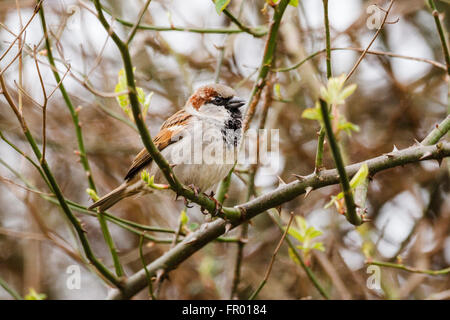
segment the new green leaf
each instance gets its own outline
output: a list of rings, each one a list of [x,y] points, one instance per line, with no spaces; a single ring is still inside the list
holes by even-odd
[[[350,186],[353,192],[359,185],[361,185],[368,177],[369,171],[367,163],[364,163],[353,177],[350,182]],[[337,203],[338,200],[343,199],[344,195],[342,191],[336,196],[332,196],[332,198],[330,202],[326,204],[324,208],[328,208]]]
[[[150,104],[151,99],[154,92],[150,92],[147,96],[144,91],[141,87],[136,87],[139,104],[143,107],[142,112],[144,120],[147,114]],[[130,103],[129,98],[127,93],[116,96],[117,102],[125,114],[132,120],[134,120],[131,108],[130,107]],[[118,82],[115,87],[115,93],[128,92],[128,88],[126,76],[124,69],[122,68],[118,74]],[[135,71],[135,68],[132,70]]]
[[[320,89],[320,94],[321,98],[325,100],[329,105],[340,105],[345,103],[345,99],[349,97],[352,93],[353,94],[357,87],[356,84],[351,85],[344,88],[346,76],[344,74],[338,77],[333,77],[328,80],[327,87],[322,86]]]
[[[39,293],[34,290],[36,289],[31,288],[30,287],[29,292],[25,297],[25,300],[42,300],[46,299],[47,295],[43,293]]]
[[[181,226],[185,226],[189,221],[189,219],[186,212],[186,209],[183,209],[180,214],[179,220],[181,225]]]
[[[226,9],[226,8],[229,4],[231,0],[215,0],[215,5],[217,13],[220,15],[222,11]]]
[[[321,231],[316,229],[312,226],[309,226],[304,218],[300,216],[295,216],[297,227],[291,226],[288,231],[288,234],[294,237],[301,244],[295,247],[302,251],[306,259],[308,259],[310,254],[311,250],[315,250],[324,251],[325,249],[322,242],[317,242],[313,239],[323,235]],[[298,263],[297,259],[293,252],[289,251],[289,255],[294,262]]]

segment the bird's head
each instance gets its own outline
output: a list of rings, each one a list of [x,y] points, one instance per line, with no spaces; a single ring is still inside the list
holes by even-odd
[[[189,99],[186,107],[190,108],[203,115],[208,116],[218,116],[231,113],[241,113],[241,107],[245,106],[245,101],[237,96],[235,91],[230,87],[220,84],[211,84],[199,87]]]

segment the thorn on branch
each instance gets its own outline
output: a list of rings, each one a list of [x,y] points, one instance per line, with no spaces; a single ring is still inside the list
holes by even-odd
[[[278,206],[275,208],[279,216],[281,217],[282,208],[281,204],[280,206]]]
[[[281,177],[277,175],[277,177],[279,181],[279,185],[286,185],[286,183]]]
[[[400,19],[397,17],[397,19],[393,21],[386,21],[385,24],[394,24],[398,23]]]
[[[195,242],[196,241],[198,240],[196,239],[198,238],[194,237],[193,238],[187,241],[186,240],[186,244],[190,244]]]
[[[306,188],[305,191],[306,191],[305,194],[304,198],[307,198],[308,196],[314,188],[310,186]]]
[[[226,235],[229,231],[230,229],[231,231],[232,225],[231,223],[227,223],[225,226],[225,231],[224,235]]]
[[[424,153],[419,159],[419,160],[423,160],[428,158],[432,156],[432,153],[428,151],[429,152]]]
[[[295,176],[298,180],[302,182],[306,180],[306,177],[300,175],[294,174],[292,175]]]

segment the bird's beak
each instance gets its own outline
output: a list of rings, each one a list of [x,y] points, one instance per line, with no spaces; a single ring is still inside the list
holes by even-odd
[[[240,98],[235,96],[230,100],[227,103],[227,108],[233,109],[237,109],[241,107],[246,104],[245,100],[244,100]]]

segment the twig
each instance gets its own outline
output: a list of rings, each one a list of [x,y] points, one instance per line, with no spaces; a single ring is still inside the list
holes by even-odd
[[[443,120],[440,124],[436,124],[436,126],[424,139],[421,143],[423,145],[431,145],[435,144],[444,136],[449,132],[450,128],[450,115],[447,115],[446,119]]]
[[[137,29],[148,7],[151,1],[152,0],[146,0],[146,1],[140,12],[136,21],[136,22],[132,28],[126,41],[126,44],[129,45],[133,39],[137,31]]]
[[[80,254],[71,249],[69,244],[58,235],[50,230],[49,229],[42,220],[36,209],[35,205],[30,203],[28,206],[30,210],[30,212],[38,227],[46,239],[47,239],[71,258],[78,263],[83,265],[87,262],[80,256]]]
[[[121,287],[121,283],[115,277],[95,256],[91,248],[82,226],[80,222],[71,211],[45,159],[41,162],[42,155],[31,133],[25,120],[19,111],[9,92],[5,82],[3,76],[0,76],[0,85],[2,89],[2,93],[15,115],[21,126],[22,130],[34,153],[36,158],[40,161],[40,165],[46,177],[46,181],[50,184],[50,188],[54,193],[59,202],[64,213],[75,229],[77,233],[87,257],[102,275],[117,287]]]
[[[39,13],[40,14],[42,29],[43,29],[48,61],[52,67],[53,65],[52,72],[57,83],[60,83],[59,88],[71,115],[75,128],[80,156],[80,161],[86,173],[90,189],[96,190],[95,184],[92,176],[90,168],[85,149],[83,136],[78,114],[74,107],[70,98],[64,86],[61,82],[61,78],[56,68],[55,61],[53,54],[49,36],[48,34],[46,21],[45,20],[45,16],[42,6]]]
[[[228,194],[227,194],[231,183],[231,179],[233,172],[235,168],[235,165],[234,165],[228,174],[221,182],[217,190],[216,195],[216,200],[222,205],[228,196]]]
[[[18,42],[18,47],[22,49],[19,50],[20,55],[19,56],[18,70],[19,74],[19,83],[22,87],[23,81],[23,58],[22,51],[23,47],[23,43],[25,43],[25,35],[24,33],[24,37],[19,37]],[[16,6],[18,14],[20,26],[20,29],[23,29],[23,23],[22,19],[21,8],[19,2],[19,0],[16,0]],[[23,99],[21,92],[19,92],[18,95],[18,104],[19,110],[22,114],[23,110],[23,102],[22,97]]]
[[[315,172],[318,174],[324,168],[323,163],[324,141],[325,143],[325,129],[322,125],[318,133],[318,140],[316,152],[315,163]]]
[[[331,54],[331,42],[329,22],[328,7],[328,0],[323,0],[324,17],[324,21],[326,37],[326,55],[327,75],[327,79],[330,79],[332,77]],[[315,161],[315,172],[318,173],[323,169],[323,158],[325,135],[325,129],[322,125],[318,134],[318,140]]]
[[[353,67],[347,75],[345,81],[346,82],[347,82],[349,78],[350,78],[357,68],[366,55],[371,46],[376,39],[383,28],[386,22],[388,16],[393,5],[394,1],[395,0],[391,0],[389,4],[388,9],[382,11],[385,11],[385,14],[380,26],[375,34],[369,44],[360,56],[359,58]]]
[[[18,51],[11,61],[6,65],[0,73],[0,75],[3,75],[14,62],[18,59],[19,59],[19,66],[21,66],[22,56],[23,49],[26,42],[25,43],[26,37],[26,32],[24,32],[23,40],[20,39],[18,43]],[[22,112],[22,105],[21,96],[19,93],[19,103],[20,101],[19,107],[19,111]],[[23,81],[22,80],[20,76],[19,78],[19,82]],[[19,67],[19,72],[22,71]]]
[[[0,277],[0,286],[4,288],[14,299],[19,300],[23,300],[23,298],[12,288]]]
[[[15,230],[8,229],[0,227],[0,234],[5,235],[11,237],[18,238],[26,240],[43,241],[47,241],[48,239],[44,236],[39,233],[26,232]]]
[[[25,31],[36,15],[38,13],[39,9],[40,6],[43,0],[39,0],[36,5],[34,9],[33,13],[28,21],[21,30],[5,51],[0,57],[0,61],[3,60],[3,59],[14,45],[16,41],[20,38],[23,32],[25,32]]]
[[[362,222],[361,218],[356,211],[356,206],[353,197],[353,192],[350,186],[349,180],[345,170],[344,163],[341,154],[339,146],[334,135],[328,111],[328,105],[324,100],[320,99],[320,106],[322,114],[322,117],[326,133],[337,169],[339,173],[341,185],[343,190],[344,197],[346,205],[346,217],[349,222],[357,226],[361,224]]]
[[[42,108],[41,104],[34,99],[30,94],[26,92],[24,88],[18,83],[14,80],[14,83],[19,92],[20,93],[24,95],[37,107],[41,109]]]
[[[424,58],[414,57],[403,55],[395,53],[375,50],[367,50],[365,54],[369,54],[389,57],[409,60],[421,62],[433,65],[435,67],[446,71],[446,66],[438,62],[428,59]],[[293,65],[289,67],[285,67],[273,69],[271,69],[275,72],[287,72],[296,69],[301,66],[308,61],[321,54],[326,53],[326,49],[322,49],[313,53],[304,59]],[[331,48],[330,51],[345,51],[347,50],[352,51],[363,52],[366,50],[361,48],[347,47],[340,48]]]
[[[218,57],[214,76],[214,81],[215,83],[219,83],[220,77],[220,73],[223,63],[225,55],[226,44],[229,37],[229,35],[228,35],[224,37],[224,39],[222,45],[219,49],[218,47],[219,53],[219,59]],[[244,2],[243,0],[240,5],[238,18],[239,20],[242,13]],[[221,203],[224,202],[222,198],[222,202],[218,201]],[[219,190],[222,185],[222,183],[220,187],[219,185]],[[231,178],[231,173],[230,176]],[[226,190],[225,193],[227,192]]]
[[[139,253],[142,264],[146,274],[148,284],[149,292],[149,297],[153,298],[152,299],[152,300],[156,300],[156,298],[154,295],[153,290],[152,279],[147,269],[145,260],[142,248],[143,247],[143,243],[144,237],[141,235],[139,239]]]
[[[389,262],[385,262],[372,260],[367,260],[366,264],[392,268],[398,269],[413,273],[417,273],[431,275],[435,276],[438,275],[442,275],[449,274],[450,272],[450,267],[444,269],[438,270],[429,270],[419,269],[411,267],[406,266],[402,264],[398,264]]]
[[[177,228],[174,234],[173,240],[171,246],[171,248],[175,246],[178,242],[179,237],[182,232],[183,224],[183,223],[182,219],[179,219],[178,227]],[[188,208],[186,205],[183,210],[185,215]]]
[[[4,141],[10,146],[18,153],[21,155],[34,166],[48,186],[50,186],[49,187],[51,191],[51,187],[44,173],[38,163],[37,163],[21,150],[14,144],[8,139],[4,136],[1,130],[0,131],[0,138]],[[0,163],[7,164],[1,159],[0,159]]]
[[[223,45],[218,49],[219,51],[219,57],[218,57],[215,71],[214,76],[214,81],[215,83],[219,83],[220,77],[220,73],[222,66],[225,54],[225,45],[227,38],[225,38],[223,42]]]
[[[257,288],[252,294],[249,298],[249,300],[254,300],[266,283],[268,279],[272,269],[277,254],[288,232],[294,216],[293,212],[291,212],[289,221],[283,234],[278,244],[273,253],[269,264],[266,270],[265,275],[263,279]]]
[[[101,102],[97,100],[94,105],[101,109],[103,112],[112,118],[117,120],[123,123],[132,129],[137,133],[138,133],[138,131],[135,124],[125,117],[120,114],[113,111]]]
[[[324,17],[324,21],[326,37],[326,55],[327,75],[327,79],[329,79],[332,77],[331,58],[331,44],[330,29],[329,25],[328,6],[328,0],[323,0]]]
[[[286,8],[289,3],[289,0],[281,0],[275,7],[273,16],[271,22],[267,41],[266,42],[263,57],[259,69],[259,73],[257,77],[248,102],[248,108],[244,120],[243,130],[244,132],[248,129],[255,112],[262,90],[266,83],[267,76],[271,68],[276,47],[276,41],[281,20]]]
[[[36,45],[33,50],[35,59],[34,60],[39,81],[43,95],[44,100],[41,106],[42,110],[42,157],[40,161],[44,161],[46,153],[46,123],[47,111],[46,113],[48,99],[40,70],[38,62],[36,58]]]
[[[42,195],[49,196],[53,196],[53,194],[49,193],[47,193],[32,189],[25,186],[19,184],[7,178],[0,176],[0,180],[18,187],[30,192]]]
[[[241,227],[241,231],[239,237],[240,240],[237,247],[235,263],[233,275],[232,286],[230,293],[230,299],[231,299],[235,298],[237,294],[238,288],[241,278],[241,270],[242,266],[243,258],[244,247],[246,243],[248,234],[248,223],[244,222]]]
[[[352,300],[352,289],[347,287],[348,284],[346,280],[345,284],[341,276],[344,276],[344,274],[340,268],[336,265],[328,258],[326,253],[316,251],[312,251],[313,256],[318,262],[323,271],[327,274],[333,285],[333,287],[339,295],[342,300]],[[334,249],[330,249],[331,252]]]
[[[148,30],[163,32],[170,31],[189,32],[193,33],[216,34],[232,34],[245,32],[250,34],[256,37],[261,37],[267,34],[267,29],[266,31],[265,26],[261,26],[252,28],[246,27],[237,20],[232,22],[234,23],[239,22],[238,29],[224,28],[198,28],[192,27],[170,26],[154,26],[146,24],[141,24],[137,25],[137,29]],[[116,21],[124,26],[133,27],[134,23],[130,22],[118,17],[114,17]],[[103,11],[107,13],[112,16],[112,14],[110,10],[102,6]]]
[[[246,26],[242,23],[240,22],[238,18],[234,17],[234,16],[228,9],[224,9],[223,12],[239,29],[254,36],[255,37],[259,37],[263,36],[268,32],[264,31],[258,30],[260,28],[251,28]]]
[[[450,75],[450,57],[449,50],[444,32],[444,29],[439,18],[439,12],[436,7],[434,0],[428,0],[428,2],[432,10],[432,14],[434,18],[436,26],[437,27],[441,43],[444,56],[447,68],[447,74]]]
[[[243,257],[243,252],[246,241],[248,234],[248,223],[243,223],[241,231],[240,238],[242,241],[238,243],[238,247],[236,259],[233,282],[230,298],[232,298],[237,294],[238,287],[240,280],[240,271],[242,263]],[[259,121],[258,129],[263,129],[265,126],[269,107],[271,106],[273,100],[272,96],[273,86],[273,82],[269,75],[269,77],[265,91],[262,109]],[[258,163],[251,165],[251,168],[249,169],[247,187],[247,196],[246,201],[249,201],[255,194],[255,178],[258,168]],[[260,155],[259,154],[260,139],[258,136],[257,141],[257,147],[256,154]]]
[[[54,77],[59,86],[62,95],[71,115],[77,138],[80,160],[87,177],[88,183],[90,188],[96,191],[96,188],[85,149],[83,136],[81,126],[78,115],[78,111],[74,107],[70,98],[64,86],[57,70],[52,70]],[[97,217],[99,221],[102,232],[109,249],[114,262],[117,276],[121,277],[124,273],[117,252],[115,245],[107,225],[107,223],[102,214],[99,213]],[[39,15],[40,13],[41,23],[44,35],[48,61],[49,61],[50,65],[56,68],[46,24],[44,11],[41,5]],[[45,107],[43,108],[44,122],[43,134],[45,138]],[[43,155],[45,155],[45,148],[43,148]],[[34,56],[36,56],[35,52]],[[44,144],[45,146],[45,139]]]

